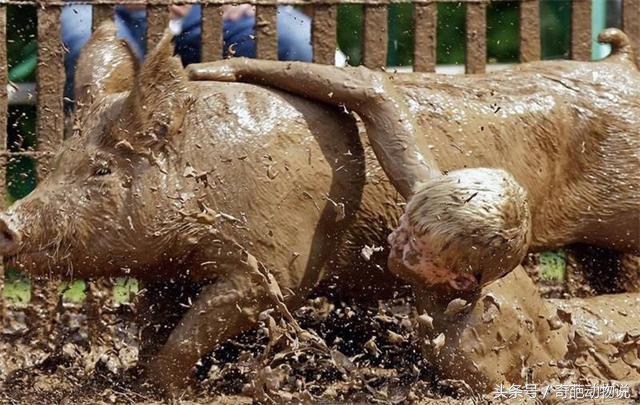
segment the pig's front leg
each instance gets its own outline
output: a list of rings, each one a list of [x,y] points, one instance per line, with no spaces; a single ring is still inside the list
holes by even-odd
[[[250,328],[256,323],[258,314],[268,307],[270,301],[263,291],[251,278],[250,274],[239,269],[237,274],[231,274],[228,279],[203,288],[197,299],[178,324],[156,358],[151,362],[148,371],[151,382],[171,394],[177,394],[187,386],[193,374],[194,367],[200,358],[214,349],[216,345]]]

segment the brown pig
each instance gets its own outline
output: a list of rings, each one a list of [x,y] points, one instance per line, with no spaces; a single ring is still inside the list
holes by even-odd
[[[408,200],[405,213],[390,238],[389,267],[413,284],[425,340],[424,353],[448,378],[463,379],[475,389],[485,391],[501,383],[519,384],[573,378],[636,381],[640,378],[637,350],[640,294],[622,294],[583,300],[544,300],[518,263],[529,244],[528,232],[531,225],[533,249],[583,241],[625,251],[637,251],[640,226],[640,194],[639,75],[628,38],[619,30],[608,29],[598,39],[613,44],[612,56],[598,63],[564,62],[543,62],[521,65],[511,71],[460,78],[426,74],[388,75],[363,69],[340,69],[296,63],[238,60],[189,66],[191,79],[239,80],[269,85],[332,104],[343,104],[361,116],[378,159],[398,191]]]
[[[153,381],[165,387],[182,388],[199,358],[221,342],[254,325],[258,314],[272,305],[268,295],[249,272],[248,260],[255,257],[289,294],[287,303],[295,307],[326,273],[351,278],[368,286],[367,274],[381,274],[373,265],[386,262],[383,254],[364,260],[360,252],[366,246],[382,246],[401,214],[400,200],[367,145],[363,146],[351,116],[335,108],[264,88],[245,84],[189,81],[178,60],[172,57],[171,38],[167,34],[140,67],[110,25],[102,26],[84,50],[76,83],[79,104],[73,133],[56,156],[51,174],[29,195],[2,214],[0,252],[15,265],[32,274],[73,272],[78,277],[131,275],[144,280],[164,280],[183,275],[206,285],[149,368]],[[526,65],[510,73],[462,78],[427,75],[398,76],[391,79],[425,136],[417,141],[422,155],[432,152],[439,167],[432,171],[480,167],[507,169],[527,192],[531,214],[531,244],[535,249],[583,241],[630,251],[638,244],[637,217],[638,150],[638,73],[620,45],[612,58],[595,64],[571,62]],[[412,192],[413,182],[425,178],[408,176],[405,181],[391,178],[405,196]],[[513,251],[519,255],[526,250],[528,229]],[[315,97],[332,91],[314,86]],[[392,145],[390,158],[406,149]],[[378,155],[388,147],[375,144]],[[514,193],[514,201],[521,201],[521,193]],[[483,278],[475,269],[470,275]]]
[[[440,284],[447,273],[454,277],[470,275],[482,284],[495,280],[518,265],[530,244],[533,250],[581,242],[603,246],[622,251],[638,251],[640,238],[640,129],[639,75],[630,42],[625,34],[614,28],[600,33],[600,42],[612,44],[612,54],[600,62],[539,62],[519,65],[514,69],[492,74],[457,76],[426,74],[390,74],[371,71],[363,67],[342,69],[296,62],[280,62],[237,59],[188,66],[188,72],[192,80],[235,80],[268,85],[331,104],[343,105],[357,112],[364,121],[374,152],[396,189],[408,200],[406,217],[390,240],[392,246],[391,267],[413,268],[403,275],[432,284]],[[418,250],[430,251],[420,257]],[[531,241],[527,234],[531,226]]]

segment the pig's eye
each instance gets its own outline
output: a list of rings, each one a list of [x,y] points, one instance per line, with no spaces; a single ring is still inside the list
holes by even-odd
[[[105,176],[111,174],[111,169],[107,166],[100,166],[96,168],[95,167],[94,174],[96,176]]]

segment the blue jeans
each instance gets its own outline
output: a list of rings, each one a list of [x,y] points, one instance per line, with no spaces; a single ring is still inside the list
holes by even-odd
[[[280,60],[294,60],[310,62],[312,58],[311,37],[311,21],[307,16],[290,6],[279,6],[277,17],[278,45],[278,56]],[[80,51],[91,35],[91,5],[68,5],[63,8],[61,18],[62,40],[68,51],[64,58],[67,77],[65,95],[69,98],[73,98],[73,78],[76,64]],[[201,17],[201,5],[194,5],[182,21],[182,33],[176,36],[175,49],[180,56],[184,65],[199,62],[201,57],[200,53],[201,33],[200,21]],[[234,21],[223,21],[224,56],[228,55],[230,46],[234,45],[234,56],[256,57],[256,50],[254,36],[255,17],[251,16]],[[147,26],[145,10],[131,12],[119,6],[115,13],[115,21],[119,36],[128,41],[138,57],[142,58],[146,51],[145,35]]]

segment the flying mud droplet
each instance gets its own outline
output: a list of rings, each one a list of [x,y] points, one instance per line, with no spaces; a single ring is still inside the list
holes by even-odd
[[[370,246],[366,245],[362,248],[361,252],[361,256],[364,260],[369,261],[374,252],[379,252],[383,250],[383,247],[379,246]]]
[[[446,339],[444,333],[440,333],[436,338],[431,341],[431,343],[433,350],[434,354],[437,356],[439,355],[442,348],[444,347]]]
[[[446,309],[445,308],[444,314],[448,316],[454,316],[465,310],[465,309],[469,307],[469,306],[466,300],[459,298],[457,298],[449,302]]]
[[[426,312],[420,315],[419,315],[417,319],[420,326],[427,328],[430,330],[434,330],[433,322],[433,318]]]
[[[401,335],[394,332],[390,330],[388,330],[388,339],[390,343],[394,344],[398,344],[406,342],[406,339]]]
[[[364,344],[364,348],[367,352],[376,357],[381,354],[381,352],[377,346],[376,342],[375,341],[375,336],[373,336]]]

